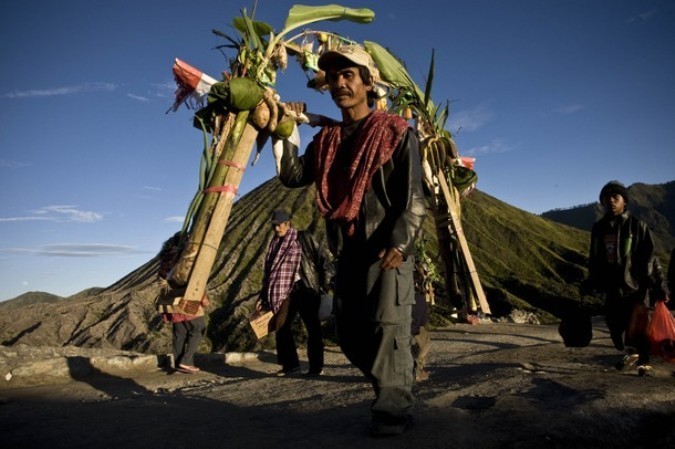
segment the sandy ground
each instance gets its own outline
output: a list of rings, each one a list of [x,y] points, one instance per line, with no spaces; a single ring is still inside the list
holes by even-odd
[[[371,439],[368,435],[372,389],[334,346],[326,350],[326,375],[320,378],[277,378],[274,353],[265,353],[241,363],[219,363],[212,357],[201,360],[202,373],[193,375],[170,373],[159,369],[139,370],[119,375],[92,373],[65,380],[41,379],[41,385],[19,387],[6,380],[0,391],[0,441],[5,448],[253,448],[264,447],[304,449],[331,448],[563,448],[675,448],[675,365],[655,359],[652,377],[638,377],[634,371],[620,372],[613,365],[621,356],[612,348],[602,320],[597,320],[591,347],[572,350],[564,348],[555,326],[503,324],[458,325],[434,331],[429,364],[430,379],[416,385],[415,425],[404,435],[385,439]]]

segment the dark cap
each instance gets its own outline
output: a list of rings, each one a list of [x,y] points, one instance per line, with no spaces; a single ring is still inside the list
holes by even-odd
[[[275,210],[274,212],[273,210],[271,221],[272,219],[272,224],[278,224],[290,221],[290,214],[284,210]]]
[[[610,196],[614,194],[619,194],[624,198],[624,202],[627,203],[629,202],[629,198],[627,189],[620,181],[612,180],[605,185],[602,189],[599,196],[600,201],[601,203],[605,196]]]

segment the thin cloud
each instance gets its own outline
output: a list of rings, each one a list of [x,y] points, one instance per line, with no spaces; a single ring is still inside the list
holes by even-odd
[[[53,221],[53,219],[48,217],[32,216],[20,216],[16,217],[12,217],[0,218],[0,222],[11,222],[32,221]]]
[[[156,83],[150,84],[156,91],[154,95],[156,97],[162,98],[173,97],[177,88],[176,82],[172,80],[170,81],[166,81],[162,83]]]
[[[142,102],[146,102],[151,101],[146,97],[142,96],[129,93],[126,96],[132,99],[137,100]]]
[[[141,187],[145,190],[154,191],[161,191],[163,190],[159,187],[149,186],[145,185]]]
[[[472,132],[478,130],[491,120],[494,114],[492,112],[486,105],[482,104],[470,109],[461,111],[455,114],[451,113],[448,119],[448,126],[453,133],[456,134],[460,131]]]
[[[175,223],[182,223],[185,219],[185,217],[183,216],[169,216],[171,217],[167,217],[162,221],[166,222]]]
[[[470,156],[474,156],[490,154],[499,154],[507,152],[513,151],[513,148],[501,140],[499,139],[494,139],[486,145],[475,147],[469,149],[462,155]]]
[[[76,206],[62,205],[51,205],[53,206],[48,206],[38,211],[38,213],[57,214],[54,216],[66,217],[65,221],[87,222],[88,223],[101,221],[103,217],[102,214],[95,212],[78,210]]]
[[[648,11],[629,18],[629,19],[626,20],[626,23],[635,23],[642,22],[648,20],[652,17],[659,11],[659,10],[658,6]]]
[[[586,106],[581,104],[571,104],[554,109],[554,112],[564,115],[572,114],[580,111],[584,109],[585,109]]]
[[[82,244],[65,243],[59,244],[46,245],[35,249],[23,248],[4,248],[0,249],[0,253],[27,254],[31,254],[39,256],[58,257],[96,257],[116,255],[121,255],[138,254],[145,253],[131,246],[98,243]]]
[[[0,159],[0,167],[8,168],[12,169],[25,167],[30,166],[30,164],[17,161],[6,160],[4,159]]]
[[[86,83],[76,85],[68,86],[44,89],[35,89],[20,91],[15,91],[4,94],[2,97],[11,99],[26,98],[47,97],[69,95],[105,91],[114,91],[118,86],[112,83],[96,82]]]
[[[31,215],[23,216],[0,218],[0,222],[38,221],[72,222],[89,223],[97,222],[103,220],[103,215],[96,212],[79,210],[76,206],[64,205],[50,205],[37,210],[31,211]]]

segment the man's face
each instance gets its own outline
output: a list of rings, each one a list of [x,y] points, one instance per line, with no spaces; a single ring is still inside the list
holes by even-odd
[[[625,209],[625,201],[623,196],[617,193],[613,193],[604,196],[602,202],[603,206],[605,207],[606,211],[611,213],[612,215],[617,216],[621,215]]]
[[[327,70],[326,79],[328,83],[331,96],[336,105],[341,109],[353,109],[365,105],[367,108],[367,98],[368,92],[372,89],[372,85],[366,85],[360,75],[358,67],[338,67]]]
[[[276,224],[273,224],[273,228],[276,236],[281,238],[285,236],[290,228],[290,223],[291,222],[288,221],[280,223]]]

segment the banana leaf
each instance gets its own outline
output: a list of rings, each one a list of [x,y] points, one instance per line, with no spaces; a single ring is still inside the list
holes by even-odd
[[[283,29],[297,28],[314,22],[326,20],[333,21],[337,21],[346,20],[363,24],[373,22],[375,14],[372,10],[365,8],[354,9],[335,4],[330,5],[316,6],[294,5],[290,10]]]
[[[418,100],[420,109],[425,107],[424,100],[425,96],[410,76],[403,64],[392,54],[388,50],[376,43],[371,41],[365,41],[364,45],[369,54],[372,56],[380,72],[382,79],[386,82],[400,89],[404,89],[410,92],[416,96]],[[434,108],[430,98],[426,109]]]
[[[225,39],[229,41],[231,43],[228,45],[222,45],[215,47],[218,48],[223,47],[237,49],[240,47],[240,43],[231,37],[224,33],[218,30],[214,29],[212,29],[212,33]],[[239,27],[235,25],[236,29],[237,28]],[[233,19],[236,21],[237,19],[238,18]]]
[[[239,77],[234,77],[229,82],[229,95],[230,93],[229,103],[231,107],[237,110],[251,110],[255,108],[258,103],[262,100],[264,89],[257,83],[249,78]]]
[[[241,19],[244,25],[244,30],[240,30],[243,36],[247,36],[248,38],[247,46],[253,50],[262,50],[263,46],[261,35],[257,31],[252,20],[246,15],[246,11],[245,8],[242,12],[242,17]]]
[[[270,34],[273,30],[272,26],[264,22],[248,20],[249,24],[247,24],[247,20],[243,17],[235,17],[233,20],[233,27],[243,34],[252,31],[258,36],[266,36]],[[222,36],[231,40],[229,37],[220,32],[218,34]]]

